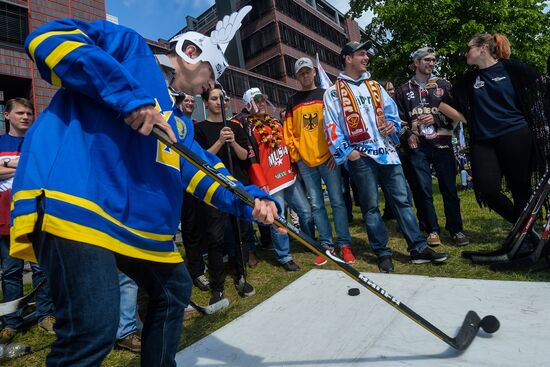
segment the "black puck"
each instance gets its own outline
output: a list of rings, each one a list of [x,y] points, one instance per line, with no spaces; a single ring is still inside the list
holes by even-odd
[[[350,288],[348,291],[348,295],[351,296],[356,296],[360,294],[360,290],[357,288]]]

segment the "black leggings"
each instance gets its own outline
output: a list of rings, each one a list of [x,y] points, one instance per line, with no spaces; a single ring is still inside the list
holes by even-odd
[[[474,187],[481,200],[490,208],[511,223],[515,223],[532,193],[531,184],[531,165],[533,157],[533,146],[530,128],[526,127],[501,136],[487,140],[477,141],[472,144],[471,154],[472,172]],[[503,175],[512,195],[513,203],[502,190],[502,179]]]

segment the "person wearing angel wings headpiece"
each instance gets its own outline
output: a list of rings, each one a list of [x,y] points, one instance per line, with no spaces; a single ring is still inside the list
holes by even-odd
[[[178,109],[167,87],[174,93],[196,94],[209,89],[227,65],[222,54],[250,7],[245,7],[235,14],[222,20],[210,38],[194,32],[175,37],[173,52],[165,57],[155,58],[144,39],[133,30],[104,21],[86,22],[74,19],[63,19],[46,24],[30,34],[24,46],[44,80],[60,88],[27,134],[13,185],[11,240],[10,248],[12,256],[39,262],[46,274],[55,307],[56,337],[46,361],[47,366],[99,366],[113,347],[119,319],[119,293],[117,269],[125,273],[149,294],[149,304],[142,334],[141,364],[145,366],[175,366],[175,355],[181,335],[184,311],[190,299],[191,281],[173,238],[178,225],[183,189],[217,208],[249,220],[271,224],[278,211],[271,198],[257,187],[249,186],[244,189],[258,199],[254,211],[165,146],[149,135],[154,125],[164,130],[173,142],[180,141],[213,166],[219,167],[219,161],[193,142],[192,125]],[[220,171],[228,174],[222,165]]]

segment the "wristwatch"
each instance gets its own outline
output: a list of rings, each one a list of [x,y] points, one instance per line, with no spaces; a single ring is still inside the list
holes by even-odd
[[[3,163],[4,167],[8,167],[8,163],[12,160],[9,158],[5,158],[4,160],[3,158]]]

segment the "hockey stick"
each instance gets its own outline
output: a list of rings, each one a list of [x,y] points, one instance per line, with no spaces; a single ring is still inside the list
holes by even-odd
[[[233,231],[236,252],[238,252],[237,256],[239,256],[241,261],[242,269],[241,268],[242,273],[241,275],[245,285],[247,282],[246,261],[244,254],[243,245],[242,241],[240,224],[238,219],[234,215],[230,215],[230,219]],[[228,127],[227,122],[225,107],[225,92],[220,84],[220,95],[221,113],[224,127]],[[233,176],[234,172],[231,151],[230,142],[225,144],[227,152],[229,165],[229,171]],[[238,291],[239,295],[243,298],[245,296],[244,291]],[[240,279],[237,281],[240,282]]]
[[[198,305],[191,300],[189,302],[190,305],[196,310],[203,315],[210,315],[215,313],[229,306],[229,301],[227,298],[223,298],[223,299],[211,305],[210,305],[203,307]]]
[[[548,240],[550,232],[550,214],[548,214],[547,219],[541,238],[538,243],[535,249],[530,253],[523,256],[517,256],[510,260],[502,262],[495,262],[490,264],[491,270],[496,271],[517,271],[524,270],[529,268],[536,263],[537,263],[543,253],[549,244]]]
[[[501,261],[508,261],[515,256],[521,245],[525,237],[532,227],[545,200],[550,191],[550,171],[547,171],[539,182],[535,190],[526,205],[520,216],[507,236],[500,249],[493,251],[484,252],[480,251],[462,251],[462,257],[469,258],[474,262],[478,264],[486,264]]]
[[[0,316],[2,316],[15,312],[20,309],[26,306],[33,298],[38,290],[45,284],[45,280],[44,280],[38,284],[38,286],[22,297],[18,299],[8,302],[0,303]]]
[[[283,216],[275,220],[275,225],[286,229],[290,235],[314,253],[323,257],[334,264],[350,277],[359,283],[382,300],[441,340],[457,350],[465,350],[475,338],[480,327],[487,333],[493,333],[499,329],[499,321],[493,316],[486,316],[482,319],[473,311],[468,312],[459,331],[455,337],[450,337],[378,285],[363,274],[331,253],[292,225],[287,223]],[[202,159],[189,149],[180,143],[172,143],[167,135],[159,127],[154,127],[152,133],[156,137],[168,147],[180,155],[208,176],[235,195],[249,206],[254,207],[254,197]]]

